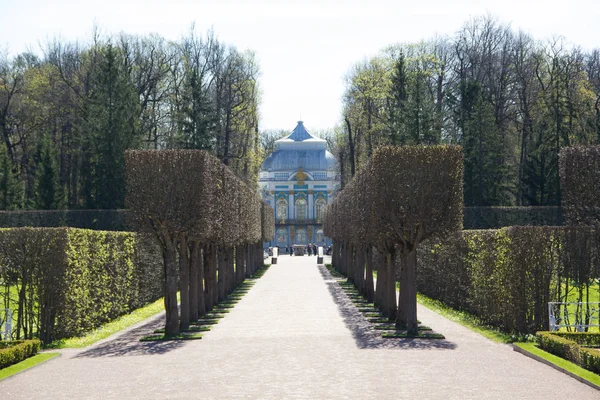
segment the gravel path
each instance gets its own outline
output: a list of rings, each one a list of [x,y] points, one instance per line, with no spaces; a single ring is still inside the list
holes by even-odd
[[[64,351],[61,357],[0,382],[0,399],[307,399],[538,399],[600,399],[599,392],[565,375],[515,352],[507,345],[497,344],[422,307],[418,309],[420,321],[446,336],[443,341],[381,339],[352,305],[323,267],[317,267],[315,257],[295,257],[282,256],[226,317],[199,341],[156,343],[139,343],[137,339],[161,324],[163,320],[155,318],[86,349]]]

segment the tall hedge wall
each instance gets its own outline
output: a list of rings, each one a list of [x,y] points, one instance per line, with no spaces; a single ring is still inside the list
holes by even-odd
[[[161,282],[162,267],[160,253],[153,243],[133,233],[83,230],[74,228],[13,228],[0,230],[0,273],[4,287],[1,295],[5,303],[17,311],[17,320],[14,325],[16,338],[31,338],[37,335],[45,344],[57,339],[79,335],[161,296],[162,288],[154,282]],[[7,296],[7,286],[13,294]]]
[[[563,226],[563,216],[561,207],[541,206],[505,207],[493,206],[495,207],[465,207],[463,211],[463,225],[464,229],[494,229],[511,226]]]
[[[121,209],[119,210],[34,210],[0,211],[0,227],[73,227],[85,229],[119,231],[126,231],[130,230],[127,223],[130,211]],[[464,229],[494,229],[509,226],[563,226],[563,216],[561,207],[533,206],[531,207],[465,207],[463,211],[463,223]]]
[[[418,290],[423,293],[457,308],[466,310],[478,316],[485,322],[509,332],[533,333],[539,330],[548,330],[548,302],[570,300],[585,301],[586,288],[592,285],[599,285],[596,280],[600,277],[600,234],[592,229],[567,227],[509,227],[496,230],[481,230],[463,231],[442,240],[426,241],[418,252],[419,261]]]
[[[121,209],[97,209],[93,210],[28,210],[0,211],[0,227],[8,228],[11,227],[70,227],[86,229],[117,231],[124,231],[128,230],[126,222],[128,211]]]

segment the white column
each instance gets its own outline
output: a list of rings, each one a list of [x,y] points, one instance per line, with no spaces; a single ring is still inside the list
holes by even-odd
[[[311,193],[312,194],[308,194],[308,216],[307,214],[308,219],[312,219],[316,217],[314,216],[313,203],[313,194]]]
[[[289,194],[288,203],[289,201],[288,207],[289,205],[288,214],[288,219],[295,219],[295,215],[294,211],[295,209],[294,198],[294,194]]]

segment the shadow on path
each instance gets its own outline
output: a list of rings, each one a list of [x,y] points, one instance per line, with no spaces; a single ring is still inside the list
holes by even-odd
[[[372,325],[354,305],[340,286],[337,279],[332,276],[325,266],[319,265],[319,271],[326,282],[331,295],[338,307],[348,329],[350,330],[358,348],[363,349],[397,348],[400,349],[441,349],[452,350],[456,348],[456,344],[447,340],[431,339],[383,339],[380,333],[373,329]]]
[[[163,327],[164,321],[164,314],[141,326],[125,332],[116,338],[99,344],[89,349],[77,354],[74,358],[92,358],[105,357],[128,356],[151,355],[163,354],[170,351],[181,347],[185,345],[184,341],[140,342],[139,339],[143,336],[151,334],[154,330]]]

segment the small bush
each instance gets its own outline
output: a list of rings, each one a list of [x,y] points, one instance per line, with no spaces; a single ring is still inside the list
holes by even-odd
[[[4,368],[22,361],[29,357],[34,356],[39,351],[40,345],[40,340],[22,340],[20,341],[0,341],[0,369]]]
[[[595,373],[600,373],[600,350],[585,348],[572,339],[578,340],[584,342],[588,341],[594,343],[598,343],[600,334],[582,334],[550,332],[537,332],[540,348],[550,353],[570,361],[582,367]]]

